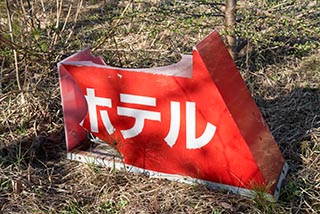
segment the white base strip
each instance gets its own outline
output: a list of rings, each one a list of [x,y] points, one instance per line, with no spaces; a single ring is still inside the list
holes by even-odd
[[[143,174],[151,178],[163,178],[168,180],[181,182],[193,185],[198,184],[207,186],[208,188],[215,189],[226,190],[231,192],[237,194],[253,198],[256,196],[257,192],[253,190],[246,189],[219,183],[203,180],[181,175],[173,174],[162,173],[144,169],[130,165],[125,164],[122,157],[113,155],[102,151],[100,152],[96,149],[90,151],[90,148],[86,151],[76,149],[67,153],[67,159],[74,160],[85,163],[107,167],[128,172],[138,173]],[[270,201],[277,201],[279,197],[280,193],[280,189],[283,181],[287,173],[289,168],[287,163],[285,163],[282,170],[277,183],[274,195],[269,194],[265,192],[265,197]]]

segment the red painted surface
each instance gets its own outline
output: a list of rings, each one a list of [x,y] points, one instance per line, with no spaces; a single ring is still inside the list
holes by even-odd
[[[85,129],[97,137],[116,147],[123,154],[125,163],[142,168],[159,172],[184,175],[209,181],[250,189],[254,186],[259,185],[263,186],[277,181],[284,162],[283,158],[245,84],[217,32],[214,31],[196,46],[193,51],[193,56],[186,56],[182,62],[175,65],[162,68],[148,69],[133,69],[117,68],[106,66],[100,58],[94,57],[86,50],[78,53],[61,62],[59,68],[61,92],[68,152],[85,140]],[[274,191],[274,185],[270,191]]]

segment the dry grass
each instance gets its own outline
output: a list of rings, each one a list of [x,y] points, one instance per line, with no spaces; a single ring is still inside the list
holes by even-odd
[[[315,1],[288,1],[281,3],[270,1],[239,1],[239,16],[242,20],[238,25],[238,33],[241,38],[248,38],[248,45],[237,63],[240,70],[265,118],[291,169],[285,181],[278,203],[270,203],[258,197],[254,200],[231,194],[208,190],[200,186],[193,186],[114,171],[94,166],[69,161],[65,159],[65,151],[63,125],[56,63],[71,54],[88,46],[92,46],[95,54],[102,54],[106,62],[111,65],[126,67],[145,67],[166,65],[179,60],[179,53],[190,53],[193,46],[214,28],[219,29],[224,35],[223,26],[222,6],[205,1],[118,1],[114,0],[98,1],[63,0],[51,1],[21,1],[15,0],[6,5],[6,1],[0,2],[0,192],[0,213],[317,213],[320,208],[320,53],[316,51],[319,47],[319,4]],[[11,19],[12,35],[9,31],[8,12]],[[278,23],[273,22],[277,17]]]

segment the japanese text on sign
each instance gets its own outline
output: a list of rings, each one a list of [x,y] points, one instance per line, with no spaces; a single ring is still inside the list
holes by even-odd
[[[203,133],[200,137],[196,137],[196,106],[195,102],[190,102],[186,101],[186,149],[197,149],[203,147],[211,141],[215,134],[216,128],[213,124],[207,122],[206,127]],[[101,110],[97,111],[97,106],[112,108],[112,100],[108,98],[100,97],[95,96],[95,90],[92,88],[86,88],[87,95],[85,95],[88,105],[89,118],[91,132],[95,133],[99,133],[98,122],[98,114],[100,115],[104,127],[110,136],[116,131],[109,117],[107,110]],[[129,129],[120,131],[124,139],[133,138],[143,132],[144,124],[146,120],[161,121],[161,113],[154,111],[137,109],[125,107],[117,106],[117,115],[135,118],[135,124]],[[167,135],[164,140],[170,147],[174,146],[179,135],[181,118],[180,120],[180,102],[170,101],[171,116],[170,121],[170,127]],[[147,106],[156,107],[156,98],[152,97],[120,93],[120,103],[137,104]]]

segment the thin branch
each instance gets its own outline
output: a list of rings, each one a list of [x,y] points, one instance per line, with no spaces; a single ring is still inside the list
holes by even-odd
[[[59,0],[56,0],[56,23],[54,35],[52,42],[51,40],[51,45],[50,49],[56,44],[58,37],[58,30],[59,26],[60,18],[62,11],[62,6],[63,0],[61,0],[59,3]]]
[[[74,20],[74,23],[70,33],[69,34],[66,40],[65,39],[65,44],[67,44],[67,43],[71,37],[73,33],[76,26],[76,25],[78,18],[80,12],[82,7],[83,1],[84,0],[80,0],[79,4],[77,5],[77,9]]]
[[[68,12],[65,18],[65,20],[62,28],[60,33],[62,33],[64,30],[70,17],[71,10],[72,8],[73,2],[73,0],[69,6]]]
[[[5,61],[5,57],[4,56],[1,64],[0,77],[0,93],[2,93],[2,80],[1,82],[3,75],[4,65]]]
[[[11,42],[14,43],[14,39],[12,23],[12,19],[10,10],[8,0],[6,0],[6,10],[8,18],[8,23],[10,38],[11,38]],[[15,66],[16,79],[19,91],[20,90],[22,90],[21,84],[20,81],[20,77],[18,65],[18,60],[17,53],[16,49],[13,49],[14,56]]]

